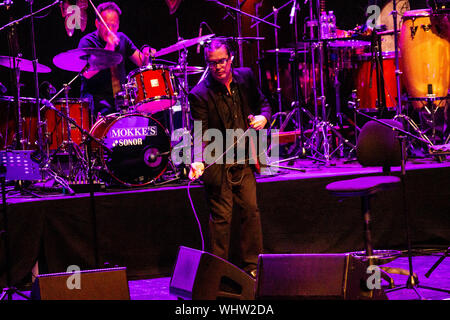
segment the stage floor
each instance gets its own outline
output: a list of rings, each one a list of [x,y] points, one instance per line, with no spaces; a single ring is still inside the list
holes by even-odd
[[[431,273],[428,278],[425,275],[435,263],[439,260],[444,251],[430,250],[419,251],[415,250],[412,257],[413,271],[418,277],[419,281],[419,285],[416,290],[410,289],[400,289],[395,291],[389,292],[387,287],[388,283],[382,279],[382,286],[386,293],[388,300],[450,300],[450,293],[439,291],[439,289],[450,291],[450,257],[445,258]],[[130,296],[130,300],[177,300],[176,296],[170,294],[169,290],[170,282],[170,277],[160,277],[150,279],[132,280],[128,282]],[[385,265],[386,267],[401,268],[409,272],[408,266],[409,264],[407,254],[405,251],[403,256]],[[394,281],[396,288],[405,286],[408,278],[406,275],[390,274]],[[17,294],[12,298],[15,300],[26,300]],[[29,296],[31,292],[26,290],[21,292]],[[420,288],[424,286],[436,289],[436,290]]]

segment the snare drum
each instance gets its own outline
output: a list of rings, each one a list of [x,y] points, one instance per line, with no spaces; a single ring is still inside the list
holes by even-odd
[[[134,98],[136,110],[140,112],[151,114],[168,109],[176,103],[178,94],[175,88],[174,79],[169,68],[162,65],[149,65],[132,71],[128,76],[128,86],[134,88]]]
[[[431,95],[439,97],[443,97],[447,96],[450,86],[450,43],[445,34],[443,19],[447,16],[444,14],[434,14],[429,10],[412,10],[405,13],[402,18],[403,22],[399,42],[402,55],[402,63],[403,79],[409,96],[413,98],[425,98]],[[414,108],[419,109],[423,107],[423,102],[413,102]]]
[[[92,144],[94,152],[104,168],[116,181],[127,186],[143,186],[149,184],[163,174],[167,167],[170,155],[171,146],[168,132],[161,124],[149,116],[140,114],[130,114],[124,115],[116,114],[112,114],[105,117],[101,117],[94,125],[91,131],[91,135],[102,141],[111,152],[104,148],[94,141]]]
[[[372,57],[371,54],[364,54],[359,57],[360,61],[355,80],[355,86],[357,89],[357,96],[360,101],[359,108],[368,111],[377,111],[378,106],[377,104],[378,98],[377,71],[376,67],[372,61]],[[397,88],[395,72],[395,52],[383,52],[383,69],[386,104],[386,108],[394,108],[397,104]]]
[[[60,116],[54,111],[50,109],[47,109],[45,116],[47,124],[47,133],[49,144],[49,150],[56,150],[63,142],[68,140],[69,132],[72,141],[80,146],[83,138],[83,135],[77,127],[64,118]],[[91,114],[89,106],[89,100],[85,99],[69,98],[68,100],[64,99],[58,99],[53,102],[55,108],[65,114],[66,114],[66,100],[68,103],[69,117],[75,120],[78,125],[85,130],[89,131],[92,123],[91,118]]]

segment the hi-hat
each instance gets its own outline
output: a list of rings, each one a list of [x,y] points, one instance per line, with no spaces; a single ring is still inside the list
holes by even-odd
[[[15,58],[16,68],[20,70],[20,71],[29,72],[34,72],[33,62],[29,60],[21,58]],[[9,68],[14,69],[14,59],[13,57],[5,56],[0,56],[0,65]],[[48,67],[44,65],[37,63],[37,72],[40,73],[50,73],[51,69]]]
[[[89,65],[89,71],[96,71],[109,68],[118,65],[122,60],[122,55],[119,53],[100,48],[79,48],[60,53],[53,58],[53,63],[59,68],[68,71],[79,72],[83,70],[88,63]]]
[[[174,52],[179,51],[192,46],[196,45],[205,41],[213,37],[214,35],[215,34],[210,34],[205,36],[189,39],[181,40],[174,44],[168,47],[162,49],[158,51],[154,54],[154,57],[157,57],[169,54]]]

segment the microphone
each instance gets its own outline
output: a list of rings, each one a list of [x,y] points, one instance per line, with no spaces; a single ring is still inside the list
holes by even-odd
[[[290,16],[290,23],[292,26],[293,22],[295,16],[295,13],[297,5],[297,1],[295,0],[293,1],[293,5],[291,9]]]
[[[199,29],[199,33],[198,37],[199,39],[202,35],[203,22],[204,24],[203,20],[200,24]],[[200,41],[197,46],[197,54],[200,54],[200,49],[201,45]]]

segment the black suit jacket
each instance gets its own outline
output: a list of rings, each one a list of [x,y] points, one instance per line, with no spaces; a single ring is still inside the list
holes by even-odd
[[[191,115],[193,119],[202,122],[202,133],[204,134],[206,130],[212,128],[220,130],[225,138],[225,120],[226,115],[224,111],[227,106],[222,96],[223,89],[223,85],[218,82],[209,74],[205,79],[194,87],[189,94],[188,98],[190,103]],[[243,111],[243,116],[245,120],[251,115],[261,115],[265,116],[269,124],[271,119],[271,107],[267,99],[262,93],[250,68],[236,68],[232,70],[233,80],[238,85]],[[220,165],[213,165],[203,174],[203,179],[205,183],[221,184],[221,180]],[[198,132],[194,132],[194,138],[202,137]],[[201,150],[202,154],[207,143],[203,142]],[[194,162],[202,156],[201,155],[194,155]]]

